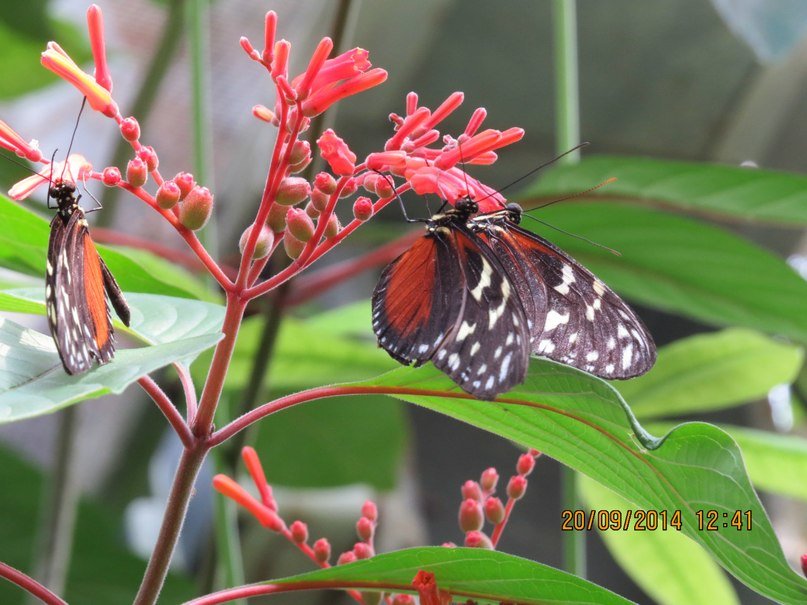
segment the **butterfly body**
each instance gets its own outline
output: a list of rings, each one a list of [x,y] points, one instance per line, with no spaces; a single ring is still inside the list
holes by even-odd
[[[464,390],[481,399],[492,399],[525,380],[530,354],[543,356],[578,368],[604,378],[627,378],[644,373],[654,364],[656,353],[652,338],[634,312],[600,280],[550,242],[520,227],[521,209],[513,203],[493,213],[477,214],[477,203],[463,199],[445,213],[435,215],[426,222],[426,235],[384,269],[373,295],[373,326],[380,345],[394,358],[403,363],[419,365],[430,360]]]
[[[49,198],[56,201],[57,211],[51,223],[47,262],[46,287],[46,302],[49,325],[65,371],[71,375],[86,372],[95,363],[103,364],[111,360],[114,354],[114,334],[107,302],[108,297],[123,323],[128,326],[130,317],[128,306],[116,281],[99,255],[89,234],[88,225],[73,184],[59,180],[50,185]]]

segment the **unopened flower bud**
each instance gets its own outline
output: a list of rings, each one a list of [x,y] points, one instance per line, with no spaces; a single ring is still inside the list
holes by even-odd
[[[147,170],[147,166],[145,162],[139,158],[136,157],[128,162],[126,173],[127,181],[132,187],[137,188],[141,187],[146,183],[148,174]]]
[[[311,147],[309,142],[304,140],[298,140],[293,144],[289,160],[290,164],[294,165],[306,160],[310,160],[311,156]]]
[[[122,179],[121,171],[116,167],[112,166],[104,169],[102,173],[102,183],[107,186],[112,187],[118,185]]]
[[[197,230],[202,228],[207,222],[212,214],[213,204],[213,195],[206,187],[196,186],[191,191],[184,200],[180,207],[179,219],[182,225],[191,230]]]
[[[535,464],[535,460],[531,454],[525,453],[520,456],[518,460],[516,468],[519,475],[527,476],[531,473],[534,468]]]
[[[369,542],[372,540],[375,529],[375,523],[366,517],[360,517],[356,525],[357,534],[362,541]]]
[[[157,155],[152,146],[146,146],[140,148],[137,152],[137,156],[146,163],[149,173],[157,169],[159,165],[159,161]]]
[[[289,164],[289,172],[292,174],[298,174],[307,168],[311,162],[313,158],[309,157],[295,164]]]
[[[308,538],[308,528],[306,524],[301,521],[297,520],[292,523],[289,529],[293,540],[299,544],[303,544],[307,542]]]
[[[179,200],[181,192],[177,184],[172,181],[165,181],[158,189],[156,196],[156,201],[158,206],[166,210],[173,208]]]
[[[372,217],[374,211],[372,202],[368,197],[361,196],[355,200],[353,207],[353,213],[356,220],[365,221]]]
[[[482,491],[479,484],[472,480],[468,480],[462,485],[461,492],[464,499],[468,499],[470,498],[481,502],[482,498]]]
[[[394,186],[394,181],[393,183],[392,178],[384,175],[378,175],[379,177],[376,183],[376,194],[381,198],[385,198],[392,197],[395,191]]]
[[[312,202],[308,202],[304,209],[307,215],[313,219],[315,219],[319,217],[321,213],[314,205]]]
[[[349,178],[340,193],[340,198],[344,198],[354,194],[358,188],[358,181],[354,178]]]
[[[252,108],[252,112],[255,117],[265,122],[275,124],[277,119],[274,113],[266,107],[262,105],[256,105]]]
[[[278,233],[284,230],[286,226],[286,214],[288,210],[288,207],[277,204],[271,204],[266,223],[273,232]]]
[[[378,509],[376,504],[370,500],[366,500],[361,509],[361,515],[371,521],[376,522],[378,519]]]
[[[490,467],[482,472],[479,483],[483,491],[488,494],[493,493],[496,489],[499,477],[497,470],[493,467]]]
[[[362,180],[361,185],[367,192],[372,194],[376,194],[376,184],[379,178],[379,175],[375,173],[367,173]]]
[[[331,554],[331,547],[329,541],[325,538],[320,538],[313,544],[313,549],[316,560],[320,563],[326,563],[329,561]]]
[[[328,194],[316,188],[311,191],[311,202],[314,207],[320,212],[324,211],[327,206],[328,202],[330,198],[330,194]]]
[[[396,594],[392,600],[392,605],[414,605],[414,599],[412,595],[406,594]]]
[[[189,194],[196,184],[192,174],[185,172],[180,172],[172,179],[180,189],[180,200],[182,200]]]
[[[501,523],[505,517],[505,507],[499,498],[495,497],[488,497],[485,502],[484,506],[485,516],[490,523],[495,525]]]
[[[336,189],[336,180],[332,175],[326,172],[319,172],[314,179],[314,188],[328,195],[332,194]]]
[[[348,551],[341,554],[338,559],[336,565],[342,565],[354,562],[358,559],[352,551]]]
[[[354,545],[353,552],[357,559],[366,559],[372,557],[374,553],[372,547],[368,544],[364,542],[359,542]]]
[[[326,238],[331,238],[337,235],[341,229],[341,225],[338,218],[335,214],[331,214],[325,227],[324,234]]]
[[[291,206],[299,203],[306,199],[311,194],[311,187],[308,181],[301,177],[290,176],[283,179],[278,188],[276,199],[276,203],[286,206]]]
[[[286,231],[283,241],[284,249],[289,257],[289,258],[294,259],[299,257],[305,247],[305,242],[303,242],[294,237],[290,232]]]
[[[127,117],[120,123],[120,131],[123,138],[130,143],[138,140],[141,134],[138,121],[133,117]]]
[[[484,523],[484,518],[481,503],[477,500],[469,498],[461,503],[458,516],[460,529],[464,532],[475,531],[480,530]]]
[[[262,224],[252,257],[253,260],[258,260],[266,257],[271,250],[274,243],[274,234],[268,226]],[[242,234],[239,241],[239,250],[242,256],[246,247],[252,227],[251,224]]]
[[[298,208],[290,207],[287,212],[286,217],[287,230],[298,240],[304,243],[311,239],[314,233],[315,229],[312,219],[308,216],[304,210]]]
[[[515,475],[510,478],[507,488],[507,493],[508,497],[514,500],[520,499],[525,493],[527,485],[527,479],[520,475]]]
[[[489,537],[480,531],[474,531],[466,533],[464,544],[467,547],[478,548],[493,549],[492,543]]]

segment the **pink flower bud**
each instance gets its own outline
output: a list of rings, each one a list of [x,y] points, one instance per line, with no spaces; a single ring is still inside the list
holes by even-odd
[[[290,259],[295,259],[299,257],[305,247],[305,242],[302,242],[294,237],[291,233],[287,231],[284,236],[283,242],[285,250]]]
[[[196,185],[193,175],[186,172],[180,172],[172,179],[180,189],[180,200],[184,199]]]
[[[307,215],[313,219],[315,219],[319,217],[321,213],[313,204],[314,203],[310,202],[306,204],[304,209]]]
[[[488,494],[495,492],[499,477],[497,470],[493,467],[490,467],[481,473],[480,481],[480,485],[483,491]]]
[[[396,594],[392,600],[392,605],[414,605],[414,596],[407,594]]]
[[[464,544],[467,547],[478,548],[493,549],[492,543],[489,537],[480,531],[474,531],[466,533]]]
[[[368,544],[364,542],[359,542],[354,545],[353,552],[357,559],[367,559],[373,556],[373,551],[372,547]]]
[[[276,125],[278,121],[276,115],[270,110],[266,107],[262,105],[256,105],[252,108],[252,112],[255,117],[263,121]]]
[[[331,548],[330,544],[328,540],[324,538],[320,538],[314,543],[313,548],[314,553],[316,559],[320,564],[327,563],[330,558],[331,554]]]
[[[213,194],[205,187],[195,186],[181,204],[180,208],[179,219],[182,225],[191,230],[197,230],[202,228],[207,222],[212,214],[213,204]]]
[[[331,214],[325,227],[324,234],[326,238],[330,238],[334,237],[338,234],[341,229],[341,225],[338,218],[335,214]]]
[[[361,540],[369,543],[372,539],[374,534],[375,526],[374,522],[366,517],[360,517],[356,525],[357,534]]]
[[[514,500],[517,500],[523,497],[527,487],[527,479],[520,475],[515,475],[510,478],[507,488],[507,493],[508,497]]]
[[[447,542],[443,542],[440,546],[446,548],[456,548],[457,544],[451,541],[445,541]]]
[[[298,140],[293,144],[289,160],[290,164],[297,164],[307,159],[311,159],[311,147],[309,142],[304,140]]]
[[[98,84],[108,91],[112,91],[112,83],[111,76],[108,69],[106,58],[103,20],[101,10],[97,5],[93,4],[87,9],[87,22],[92,52],[95,64],[94,78]]]
[[[308,181],[301,177],[295,177],[291,176],[283,179],[278,188],[276,199],[276,203],[286,206],[291,206],[299,203],[306,199],[311,193],[311,187]]]
[[[314,179],[314,188],[328,195],[333,194],[336,189],[336,181],[333,176],[326,172],[319,172]]]
[[[376,194],[381,198],[393,197],[395,191],[392,178],[388,176],[384,175],[376,175],[379,177],[376,183]]]
[[[458,516],[460,529],[465,532],[480,530],[484,523],[483,513],[481,503],[477,499],[468,498],[461,503]]]
[[[356,220],[365,221],[372,217],[374,211],[372,201],[368,198],[363,196],[356,199],[353,206],[353,213]]]
[[[330,166],[333,173],[342,176],[348,176],[352,175],[355,169],[356,155],[351,151],[346,143],[339,137],[335,133],[332,129],[327,129],[317,141],[321,155]]]
[[[122,179],[121,171],[116,167],[112,166],[104,169],[102,173],[102,183],[107,186],[113,187],[119,184]]]
[[[289,164],[289,172],[292,174],[298,174],[307,168],[307,167],[311,162],[313,158],[309,157],[295,164]]]
[[[380,177],[378,174],[374,173],[365,174],[361,184],[364,189],[369,193],[376,194],[376,184]]]
[[[356,555],[351,551],[348,551],[341,554],[338,559],[336,564],[337,566],[355,562],[357,559]]]
[[[311,202],[314,208],[316,208],[318,212],[324,211],[327,206],[329,199],[329,194],[325,193],[321,190],[314,188],[311,193]]]
[[[173,208],[178,203],[181,193],[178,185],[172,181],[165,181],[158,189],[156,196],[156,201],[158,206],[166,210]]]
[[[148,174],[146,162],[136,157],[128,162],[126,173],[127,181],[132,187],[137,188],[141,187],[146,183]]]
[[[297,520],[292,523],[290,527],[290,532],[293,540],[298,544],[303,544],[307,542],[308,538],[308,528],[306,524],[301,521]]]
[[[486,499],[484,506],[485,516],[490,523],[495,525],[501,523],[505,517],[505,507],[499,498],[494,497],[490,497]]]
[[[378,509],[376,504],[370,500],[366,500],[361,509],[361,515],[371,521],[376,522],[378,519]]]
[[[518,460],[516,468],[519,475],[523,476],[527,476],[531,473],[534,468],[535,464],[535,460],[531,454],[525,453],[520,456]]]
[[[339,197],[344,198],[348,197],[352,195],[357,191],[359,184],[357,179],[351,178],[346,181],[346,182],[340,193]]]
[[[276,233],[282,232],[286,226],[286,214],[288,210],[288,207],[277,204],[271,204],[266,223],[271,230]]]
[[[464,499],[472,499],[477,500],[481,502],[483,496],[482,491],[480,485],[476,482],[472,480],[468,480],[462,485],[461,492]]]
[[[271,250],[274,243],[274,234],[268,226],[263,225],[256,243],[252,258],[254,260],[265,258]],[[251,224],[242,234],[239,241],[239,252],[243,255],[245,249],[253,226]]]
[[[304,243],[310,240],[314,233],[315,229],[312,219],[302,210],[298,208],[290,207],[287,212],[286,217],[286,222],[288,230],[296,239]]]
[[[141,133],[139,123],[134,117],[127,117],[120,123],[120,131],[123,138],[130,143],[139,140]]]
[[[137,152],[137,156],[146,163],[149,173],[157,169],[159,164],[158,157],[152,146],[147,146],[145,147],[141,147]]]

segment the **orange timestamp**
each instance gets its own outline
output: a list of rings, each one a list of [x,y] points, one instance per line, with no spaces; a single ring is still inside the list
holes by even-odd
[[[590,510],[576,509],[563,509],[561,513],[561,530],[566,531],[606,531],[610,530],[623,531],[665,531],[669,529],[681,531],[683,525],[681,510],[642,510],[594,509]],[[721,529],[729,529],[750,531],[753,527],[751,510],[720,511],[713,509],[695,510],[697,531],[717,531]]]

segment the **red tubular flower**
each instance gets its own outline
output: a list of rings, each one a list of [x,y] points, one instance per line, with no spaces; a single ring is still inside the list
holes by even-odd
[[[239,44],[248,56],[255,61],[262,62],[261,56],[253,46],[247,37],[243,36],[239,39]]]
[[[330,106],[344,98],[354,95],[374,87],[384,82],[387,78],[387,71],[378,67],[367,72],[359,74],[337,84],[322,88],[312,93],[302,104],[303,114],[307,117],[312,117],[320,114],[327,110]]]
[[[42,154],[34,141],[27,143],[20,135],[4,122],[0,119],[0,147],[1,147],[13,152],[20,157],[25,158],[32,162],[38,162],[42,160]]]
[[[277,510],[276,502],[273,497],[271,488],[266,479],[263,467],[255,450],[252,447],[246,446],[242,448],[242,459],[261,497],[262,502],[267,506],[273,510]]]
[[[15,184],[8,192],[10,198],[19,201],[25,199],[40,186],[46,186],[52,181],[61,179],[63,181],[75,184],[86,179],[92,171],[92,166],[81,154],[71,154],[65,162],[57,162],[47,164],[35,175],[29,176]]]
[[[87,100],[93,109],[109,117],[115,117],[119,115],[119,111],[108,90],[102,86],[90,75],[82,71],[60,46],[54,42],[48,42],[47,50],[42,53],[41,58],[42,65],[75,86]]]
[[[444,120],[462,104],[464,100],[464,94],[461,92],[454,92],[432,113],[431,117],[426,124],[426,128],[432,128]]]
[[[224,474],[219,474],[213,477],[213,487],[221,494],[233,500],[248,511],[251,514],[265,527],[276,532],[283,530],[283,522],[273,511],[258,501],[234,480]]]
[[[273,51],[275,44],[275,40],[277,25],[277,14],[273,11],[268,11],[265,16],[264,31],[264,48],[262,54],[262,58],[266,66],[271,65],[273,58]]]
[[[87,9],[87,20],[88,30],[92,52],[95,64],[94,78],[99,85],[111,93],[112,90],[112,80],[109,71],[106,58],[104,30],[103,18],[101,8],[94,4]]]
[[[349,176],[353,174],[355,170],[356,155],[350,149],[346,143],[339,137],[335,133],[332,129],[327,129],[317,141],[321,156],[329,165],[334,173],[341,176]]]
[[[285,40],[280,40],[275,45],[273,55],[272,68],[271,73],[273,80],[277,80],[281,76],[285,78],[288,74],[288,61],[290,50],[290,43]]]
[[[317,76],[325,63],[333,48],[333,42],[329,37],[325,37],[320,41],[311,58],[308,67],[301,77],[296,78],[291,83],[297,92],[299,98],[305,99],[311,90],[314,80]]]
[[[482,108],[477,108],[474,112],[465,129],[464,134],[470,137],[475,135],[487,115],[486,109]]]
[[[431,113],[429,109],[425,107],[420,107],[412,114],[407,116],[394,135],[385,143],[385,150],[392,150],[399,149],[407,138],[417,130],[431,117]]]

